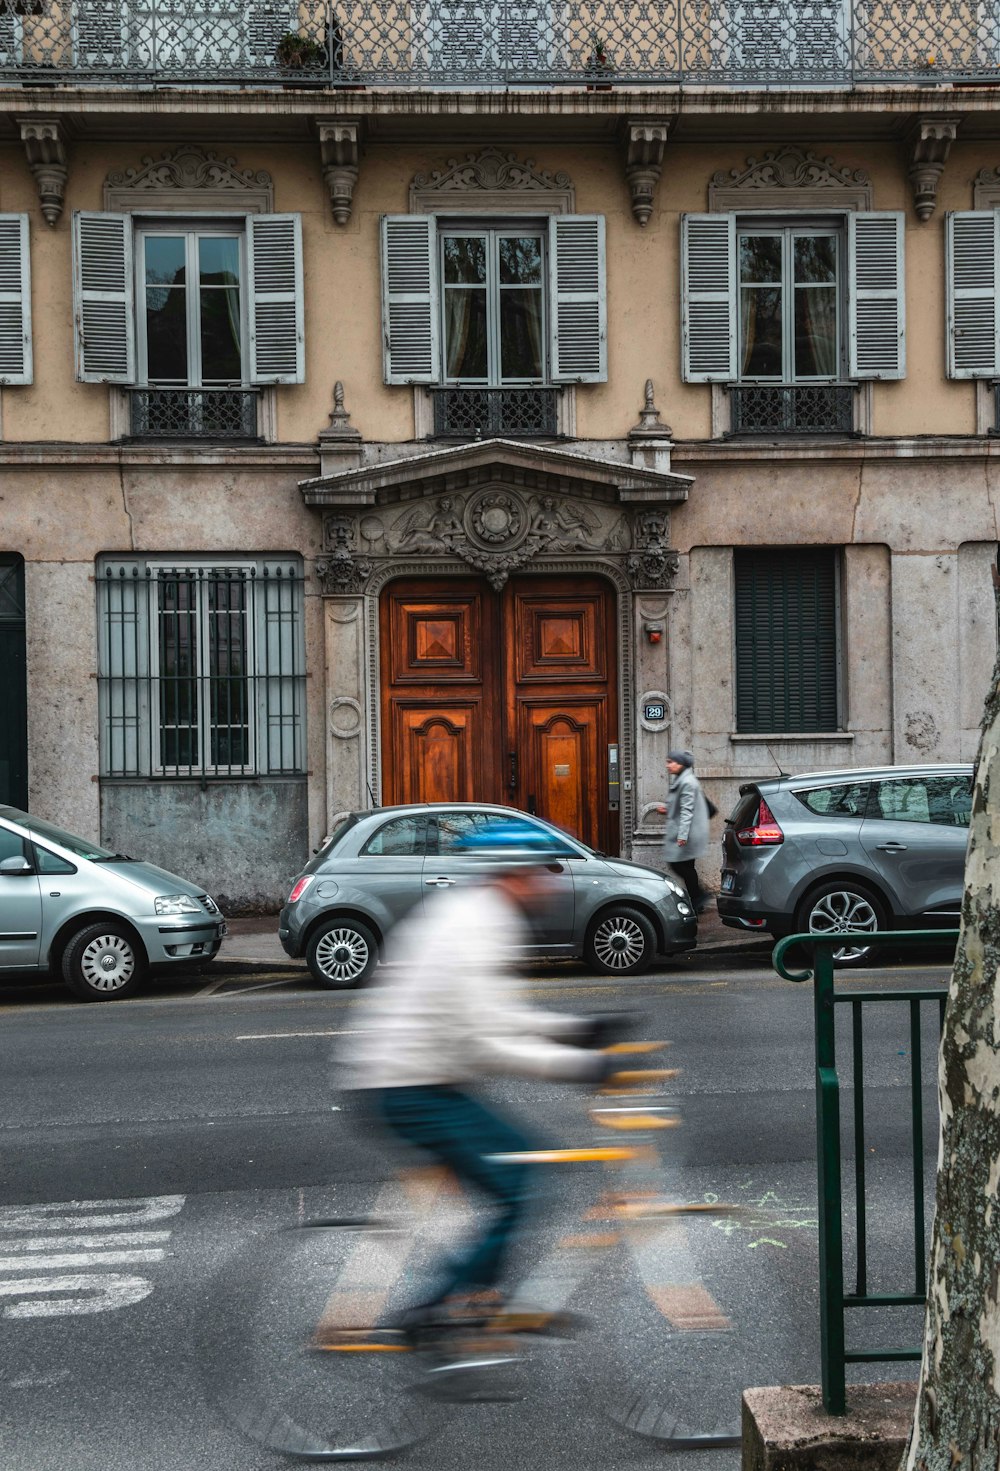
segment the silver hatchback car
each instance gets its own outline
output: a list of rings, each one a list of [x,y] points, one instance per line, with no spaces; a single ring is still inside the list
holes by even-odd
[[[957,926],[960,913],[972,799],[973,767],[969,764],[937,764],[841,770],[772,778],[745,785],[725,826],[719,912],[725,925],[766,931],[777,937],[797,931],[824,934],[872,932],[894,926],[928,928]],[[834,953],[841,965],[863,963],[871,948],[856,940]]]
[[[279,920],[279,938],[287,954],[305,957],[314,977],[327,987],[342,988],[362,984],[376,967],[386,934],[400,918],[439,890],[482,879],[482,862],[459,848],[464,837],[493,823],[523,823],[537,834],[539,828],[558,845],[550,870],[557,879],[543,934],[538,932],[528,958],[584,957],[595,970],[623,977],[641,974],[659,953],[668,955],[695,948],[698,924],[684,889],[671,877],[649,868],[599,854],[543,821],[502,805],[428,804],[384,808],[345,816],[325,845],[293,883]]]
[[[109,851],[10,806],[0,806],[0,970],[48,970],[62,977],[73,994],[82,999],[100,1001],[125,997],[138,989],[148,968],[203,962],[215,957],[227,927],[214,900],[196,885],[159,868]]]

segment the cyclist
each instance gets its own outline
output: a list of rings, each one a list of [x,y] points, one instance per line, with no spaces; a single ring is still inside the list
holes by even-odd
[[[351,1086],[375,1090],[380,1117],[393,1133],[449,1167],[462,1182],[483,1192],[496,1207],[487,1225],[455,1258],[441,1265],[439,1280],[426,1301],[407,1315],[404,1326],[415,1338],[498,1297],[506,1251],[521,1222],[529,1196],[529,1165],[509,1158],[531,1147],[519,1128],[476,1096],[475,1081],[486,1074],[517,1073],[575,1082],[599,1082],[613,1070],[608,1055],[596,1051],[620,1025],[620,1017],[586,1018],[547,1012],[522,1004],[511,981],[515,957],[528,940],[531,915],[546,905],[560,862],[555,838],[528,823],[492,823],[463,842],[459,850],[483,860],[482,880],[437,894],[422,917],[413,916],[396,927],[380,981],[366,994],[346,1058],[356,1073]]]

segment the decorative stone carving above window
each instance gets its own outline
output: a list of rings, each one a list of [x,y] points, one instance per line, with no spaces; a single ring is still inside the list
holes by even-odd
[[[983,167],[976,176],[973,183],[973,208],[978,209],[991,209],[1000,207],[1000,166],[993,168]]]
[[[487,212],[574,213],[575,193],[570,176],[564,171],[553,173],[537,168],[533,159],[520,160],[514,152],[507,153],[489,146],[478,154],[468,153],[464,159],[448,158],[445,168],[415,175],[410,188],[410,212],[433,213],[466,211]]]
[[[139,212],[145,203],[149,208],[192,209],[200,213],[213,210],[264,213],[273,211],[273,181],[266,170],[239,169],[235,157],[220,158],[214,151],[207,151],[197,145],[185,145],[156,159],[144,154],[138,167],[109,173],[104,186],[104,209]]]
[[[821,157],[793,146],[769,151],[759,158],[749,157],[744,168],[717,172],[711,180],[708,191],[709,209],[721,212],[749,209],[828,208],[870,210],[872,206],[872,187],[868,173],[862,169],[840,168],[831,157]]]

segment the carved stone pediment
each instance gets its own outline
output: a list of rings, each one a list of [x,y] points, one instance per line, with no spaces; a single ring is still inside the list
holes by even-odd
[[[532,205],[542,212],[573,212],[575,199],[572,181],[565,171],[551,172],[537,167],[535,161],[491,146],[461,158],[448,158],[444,167],[416,174],[410,186],[410,210],[418,212],[436,212],[460,207],[478,209],[500,207],[519,209]]]
[[[740,208],[785,207],[827,203],[849,208],[871,209],[871,182],[867,171],[859,168],[841,167],[829,156],[821,157],[793,145],[784,148],[768,151],[760,157],[748,157],[744,167],[714,173],[709,188],[709,204],[712,209],[723,210]]]
[[[148,154],[141,157],[139,166],[109,173],[105,182],[105,207],[114,209],[139,208],[135,196],[161,194],[168,197],[170,207],[182,208],[191,205],[201,210],[217,206],[267,212],[272,208],[273,186],[271,175],[265,170],[240,169],[234,157],[220,158],[214,151],[206,150],[195,144],[186,144],[157,158]]]

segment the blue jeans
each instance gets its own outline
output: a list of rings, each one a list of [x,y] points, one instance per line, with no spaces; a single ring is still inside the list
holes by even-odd
[[[501,1163],[490,1159],[490,1155],[523,1151],[532,1146],[520,1132],[473,1097],[450,1085],[388,1088],[382,1091],[379,1101],[380,1113],[393,1132],[449,1167],[463,1184],[475,1186],[495,1202],[496,1209],[486,1229],[445,1266],[431,1301],[436,1302],[453,1293],[467,1293],[492,1288],[500,1279],[505,1253],[529,1203],[532,1169],[521,1162]]]

